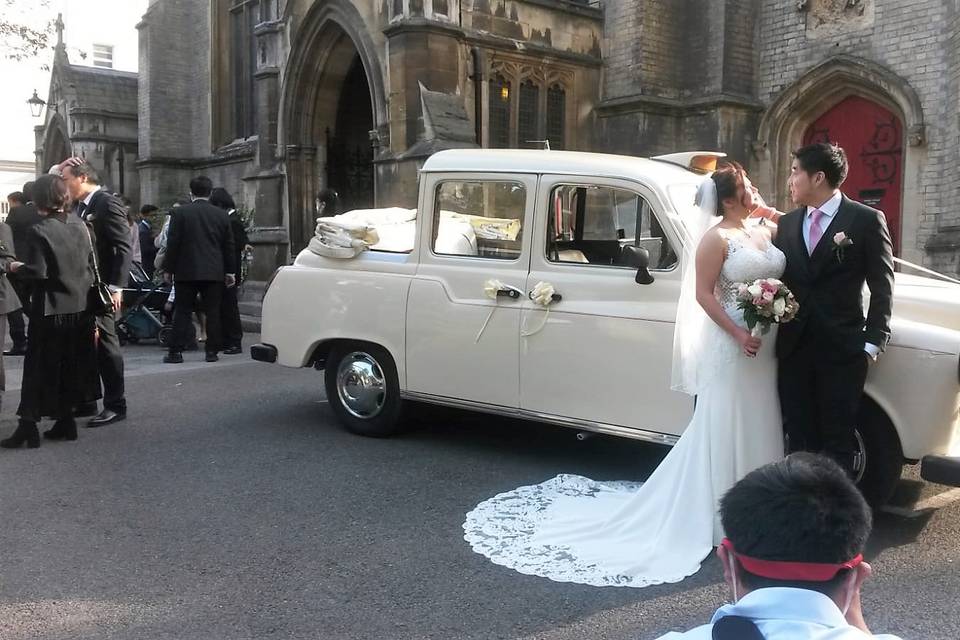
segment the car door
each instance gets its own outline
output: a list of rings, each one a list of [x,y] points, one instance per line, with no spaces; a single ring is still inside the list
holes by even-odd
[[[528,174],[423,174],[421,199],[429,210],[420,212],[430,223],[420,225],[421,260],[410,289],[407,311],[407,397],[429,396],[515,409],[519,403],[519,337],[520,309],[528,271],[537,176]]]
[[[627,428],[655,440],[680,434],[692,415],[693,399],[670,389],[674,321],[681,280],[680,249],[672,228],[656,215],[663,207],[653,188],[624,180],[541,176],[527,290],[532,291],[538,283],[550,283],[560,298],[546,308],[530,299],[524,300],[521,321],[521,408],[531,412],[595,423],[595,427]],[[630,247],[646,250],[652,283],[637,284]]]

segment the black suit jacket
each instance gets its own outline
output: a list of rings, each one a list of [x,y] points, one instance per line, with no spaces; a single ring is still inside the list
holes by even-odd
[[[42,220],[32,201],[28,203],[14,207],[9,213],[6,220],[6,224],[10,227],[12,233],[13,251],[16,254],[24,254],[26,250],[26,238],[28,229]]]
[[[103,282],[119,287],[125,287],[128,281],[132,258],[131,238],[126,209],[120,200],[111,194],[101,189],[94,194],[89,204],[84,211],[83,217],[92,226],[100,275]]]
[[[883,350],[889,340],[893,285],[894,281],[892,243],[883,213],[843,196],[840,207],[827,228],[812,255],[808,254],[803,235],[803,224],[806,206],[793,211],[780,218],[775,244],[786,254],[787,264],[783,280],[796,296],[800,308],[796,319],[779,327],[776,354],[781,358],[791,355],[797,348],[816,348],[824,351],[824,357],[835,359],[849,358],[862,351],[867,341]],[[834,236],[842,230],[853,243],[840,253],[836,249]],[[870,288],[870,305],[865,319],[863,313],[863,283]]]
[[[227,213],[205,200],[197,200],[189,204],[175,208],[171,212],[163,270],[174,274],[175,281],[223,281],[227,273],[236,274],[234,239]]]
[[[87,310],[90,289],[94,279],[90,245],[85,224],[74,215],[68,214],[62,217],[48,216],[28,231],[24,260],[25,265],[17,272],[21,277],[32,282],[32,312],[39,312],[46,316],[78,313]]]

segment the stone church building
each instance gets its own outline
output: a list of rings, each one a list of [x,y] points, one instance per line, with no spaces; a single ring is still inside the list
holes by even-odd
[[[745,164],[768,199],[787,209],[786,182],[792,149],[809,140],[836,140],[846,148],[852,165],[845,191],[886,211],[899,256],[954,274],[960,272],[960,183],[949,169],[960,161],[960,15],[955,0],[352,0],[152,0],[140,26],[137,161],[141,201],[167,205],[184,193],[190,176],[204,172],[255,212],[253,280],[265,280],[276,265],[287,263],[310,239],[322,189],[337,188],[344,208],[415,204],[418,168],[433,151],[454,147],[526,147],[548,140],[551,148],[647,155],[691,149],[721,150]]]

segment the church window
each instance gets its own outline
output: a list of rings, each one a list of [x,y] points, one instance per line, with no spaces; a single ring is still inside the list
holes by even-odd
[[[110,69],[113,68],[113,54],[114,48],[112,45],[98,44],[93,44],[92,49],[93,54],[92,59],[93,66],[97,67]]]
[[[231,90],[230,94],[232,111],[232,133],[234,138],[247,138],[255,132],[255,119],[256,113],[254,87],[254,77],[257,56],[254,29],[260,21],[260,0],[231,0],[230,15],[230,40]]]
[[[493,148],[506,148],[510,146],[510,130],[512,90],[511,83],[498,73],[491,77],[489,89],[489,146]]]
[[[566,93],[562,86],[555,84],[549,88],[547,92],[546,123],[546,136],[550,143],[552,149],[565,149]]]
[[[538,130],[538,121],[540,94],[540,88],[529,79],[521,83],[519,92],[518,117],[518,135],[517,146],[523,148],[540,148],[534,141],[539,139]]]

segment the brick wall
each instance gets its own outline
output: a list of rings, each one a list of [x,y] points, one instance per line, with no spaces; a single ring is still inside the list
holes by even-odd
[[[817,64],[839,54],[857,56],[880,64],[907,81],[920,98],[926,127],[926,145],[916,153],[920,163],[906,169],[915,172],[919,189],[914,193],[905,192],[902,206],[905,231],[912,221],[916,223],[915,245],[919,251],[945,226],[960,224],[960,209],[957,205],[960,188],[952,173],[960,154],[957,123],[958,89],[958,21],[956,0],[863,0],[864,16],[851,16],[845,26],[842,20],[832,29],[816,28],[807,22],[816,19],[812,12],[797,11],[796,3],[779,0],[762,0],[758,41],[757,91],[761,101],[770,105],[780,92]],[[812,0],[811,5],[823,5],[824,0]],[[932,265],[936,261],[927,256],[926,261]]]

